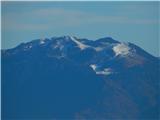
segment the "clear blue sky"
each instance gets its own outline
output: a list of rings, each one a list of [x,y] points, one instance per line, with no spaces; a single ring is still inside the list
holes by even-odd
[[[132,42],[141,47],[150,53],[156,56],[160,56],[158,49],[160,45],[158,35],[159,34],[158,27],[160,23],[158,19],[158,12],[159,2],[2,2],[2,48],[10,48],[14,47],[22,42],[30,41],[34,39],[41,38],[49,38],[55,36],[69,35],[76,36],[81,38],[96,39],[108,36],[120,41],[128,42]]]

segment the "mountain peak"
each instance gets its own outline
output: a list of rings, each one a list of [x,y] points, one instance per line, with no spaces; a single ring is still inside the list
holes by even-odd
[[[119,42],[115,40],[111,37],[105,37],[95,40],[101,42],[114,43],[119,43]]]

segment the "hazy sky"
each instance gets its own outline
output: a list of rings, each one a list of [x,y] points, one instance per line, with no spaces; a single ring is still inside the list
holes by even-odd
[[[10,48],[14,47],[22,42],[30,41],[34,39],[41,38],[49,38],[55,36],[71,35],[76,37],[92,39],[96,39],[108,36],[120,41],[131,42],[141,47],[150,53],[154,55],[158,56],[159,52],[158,49],[160,45],[158,35],[159,33],[158,28],[160,23],[158,19],[159,11],[158,7],[159,7],[158,2],[2,2],[2,48]]]

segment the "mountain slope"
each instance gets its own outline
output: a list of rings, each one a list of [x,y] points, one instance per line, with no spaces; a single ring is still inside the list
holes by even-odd
[[[23,43],[12,49],[2,50],[2,118],[7,119],[87,119],[115,119],[113,118],[122,119],[158,119],[158,103],[159,101],[158,96],[159,76],[158,78],[159,70],[159,59],[149,54],[137,46],[131,43],[121,43],[109,37],[103,38],[96,40],[79,39],[79,38],[68,36],[64,36],[60,37],[54,37],[50,39],[38,39],[27,43]]]

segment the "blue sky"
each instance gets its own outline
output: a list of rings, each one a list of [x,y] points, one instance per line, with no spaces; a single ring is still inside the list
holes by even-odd
[[[2,2],[2,49],[11,48],[23,42],[31,41],[31,40],[39,38],[49,38],[55,36],[72,35],[81,38],[96,39],[108,36],[120,41],[127,42],[131,42],[136,44],[155,56],[159,56],[159,47],[160,45],[158,37],[159,32],[158,27],[160,23],[158,19],[158,8],[159,2],[64,2],[60,2]]]

